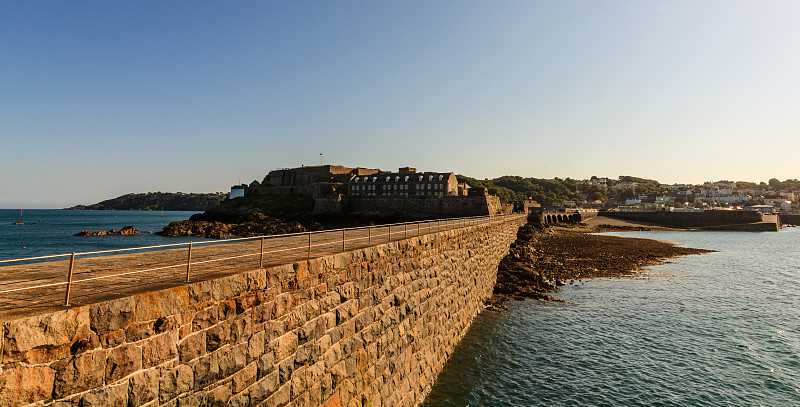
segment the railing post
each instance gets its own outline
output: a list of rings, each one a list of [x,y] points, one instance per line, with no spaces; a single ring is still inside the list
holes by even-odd
[[[190,281],[190,268],[191,264],[192,252],[193,242],[190,241],[190,242],[187,259],[186,278],[186,282],[189,283]]]
[[[260,257],[260,268],[263,268],[264,250],[264,236],[261,237]]]
[[[69,305],[69,301],[73,276],[74,264],[75,256],[75,252],[72,252],[70,259],[69,272],[68,270],[67,286],[64,305],[67,306]]]
[[[309,231],[308,236],[308,244],[307,259],[310,259],[311,253],[311,234]]]

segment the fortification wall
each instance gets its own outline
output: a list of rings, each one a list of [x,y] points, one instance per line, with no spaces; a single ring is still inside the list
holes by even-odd
[[[429,197],[348,197],[347,212],[387,216],[399,215],[414,218],[475,216],[497,214],[501,209],[499,198],[492,196],[474,196],[470,197],[456,196],[446,196],[441,198]]]
[[[524,217],[504,223],[490,224],[423,236],[279,267],[259,269],[237,275],[1,323],[0,405],[117,406],[196,406],[200,405],[259,406],[295,405],[300,406],[413,406],[422,398],[487,297],[491,295],[499,260],[505,255]]]
[[[762,216],[760,213],[751,211],[726,211],[683,212],[644,212],[600,212],[599,215],[609,217],[673,227],[681,227],[690,228],[695,227],[714,226],[738,224],[756,223],[762,221]]]

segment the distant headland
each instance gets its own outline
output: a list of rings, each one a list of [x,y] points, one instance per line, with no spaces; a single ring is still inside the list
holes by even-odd
[[[131,193],[90,205],[77,205],[64,210],[132,210],[155,211],[159,210],[172,211],[203,211],[211,209],[217,206],[228,197],[228,193],[183,193],[179,192],[175,193],[150,192],[148,193]]]

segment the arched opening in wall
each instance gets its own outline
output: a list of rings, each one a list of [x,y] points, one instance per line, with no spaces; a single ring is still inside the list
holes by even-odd
[[[563,219],[562,214],[561,216],[560,214],[556,216],[556,220],[559,222],[563,221]]]

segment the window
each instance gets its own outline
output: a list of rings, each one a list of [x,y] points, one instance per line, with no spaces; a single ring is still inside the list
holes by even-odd
[[[390,177],[388,175],[386,178],[386,182],[389,182],[390,181]]]
[[[408,181],[409,180],[409,176],[405,176],[404,179],[404,181]]]
[[[443,180],[443,175],[439,175],[438,178],[439,181]]]
[[[423,177],[424,178],[421,174],[419,177],[419,181],[423,181]]]
[[[429,175],[428,180],[431,181],[433,180],[433,175]]]

